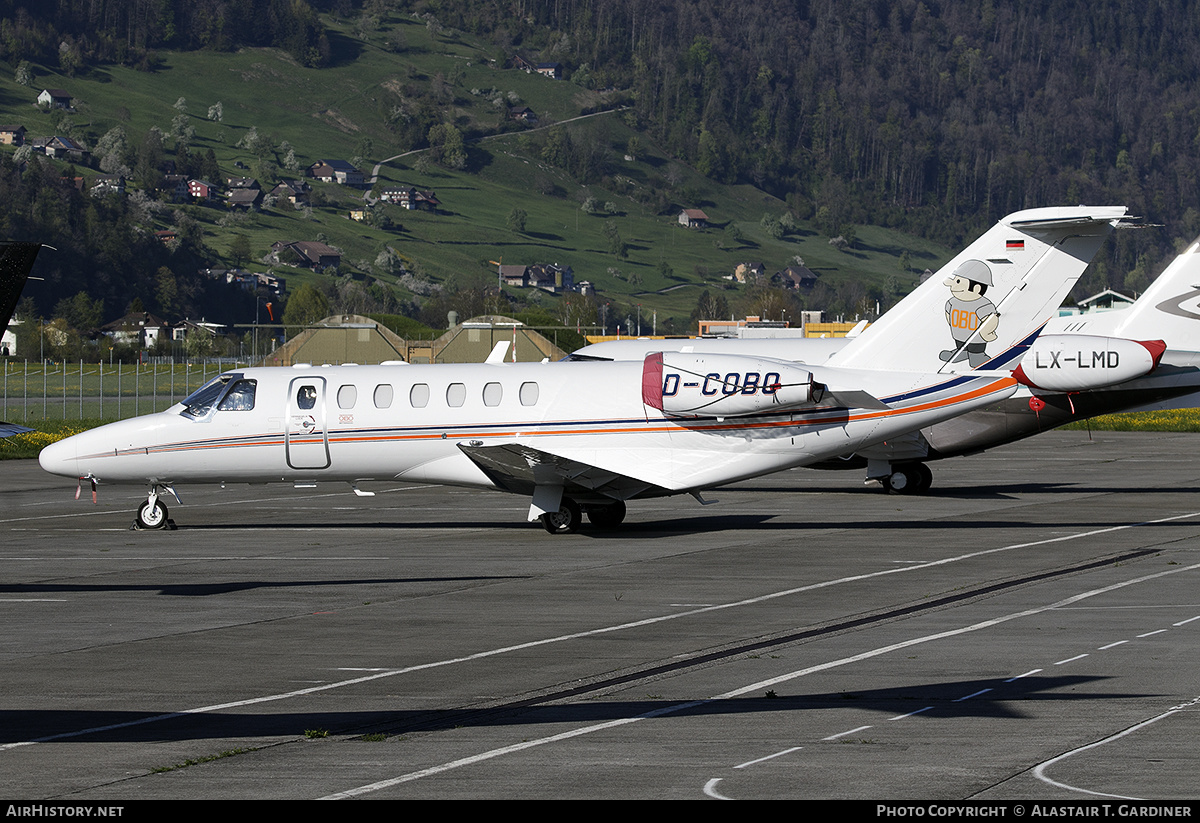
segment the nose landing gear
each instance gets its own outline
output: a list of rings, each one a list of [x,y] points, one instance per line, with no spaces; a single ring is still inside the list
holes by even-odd
[[[149,493],[147,501],[139,507],[132,529],[137,530],[152,530],[165,529],[174,530],[176,526],[173,520],[168,517],[168,510],[164,503],[159,500],[159,492],[160,488],[170,492],[178,502],[178,496],[170,486],[153,485]]]

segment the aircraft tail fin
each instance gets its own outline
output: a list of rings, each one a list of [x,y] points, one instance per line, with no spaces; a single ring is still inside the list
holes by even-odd
[[[1082,274],[1106,237],[1127,213],[1127,208],[1078,206],[1034,209],[1007,215],[830,359],[829,365],[860,368],[947,373],[1012,366]]]
[[[1134,340],[1163,340],[1169,349],[1180,351],[1200,351],[1200,237],[1168,266],[1129,309],[1095,316],[1116,324],[1105,332],[1111,336]]]
[[[7,330],[9,323],[38,253],[41,247],[41,243],[12,241],[0,243],[0,314],[3,324],[0,334]]]

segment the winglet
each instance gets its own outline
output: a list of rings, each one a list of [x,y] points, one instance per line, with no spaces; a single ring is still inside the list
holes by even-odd
[[[488,364],[498,364],[503,362],[511,341],[503,340],[496,343],[489,355],[484,361]]]

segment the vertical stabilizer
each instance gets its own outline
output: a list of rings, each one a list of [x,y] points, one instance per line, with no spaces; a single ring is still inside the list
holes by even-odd
[[[1006,216],[828,361],[830,366],[950,373],[1012,365],[1044,322],[1052,316],[1118,221],[1126,215],[1126,207],[1076,207],[1030,209]]]
[[[0,243],[0,317],[4,326],[0,330],[0,334],[6,331],[26,281],[32,269],[34,262],[41,247],[41,243],[15,242]]]
[[[1167,267],[1130,308],[1110,314],[1116,325],[1109,331],[1112,336],[1135,340],[1162,339],[1170,349],[1177,351],[1200,351],[1200,239],[1197,239]]]

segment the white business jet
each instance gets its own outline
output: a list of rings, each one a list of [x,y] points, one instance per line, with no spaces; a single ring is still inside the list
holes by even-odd
[[[45,448],[40,457],[42,468],[83,482],[141,484],[150,488],[135,525],[158,529],[169,523],[161,493],[183,483],[350,482],[399,479],[499,490],[530,497],[529,520],[540,519],[549,533],[574,532],[585,514],[599,528],[620,524],[630,499],[700,492],[755,476],[832,459],[999,401],[1015,392],[1018,383],[1009,371],[947,369],[985,350],[995,361],[1018,358],[1046,305],[1055,306],[1126,209],[1106,208],[1025,211],[1022,223],[1003,223],[959,256],[971,266],[975,294],[986,292],[998,321],[989,323],[979,298],[962,300],[947,328],[947,287],[930,280],[843,350],[846,364],[807,366],[770,357],[656,351],[636,361],[595,361],[463,364],[253,368],[223,374],[169,410],[93,429]],[[952,335],[959,348],[946,348]]]

